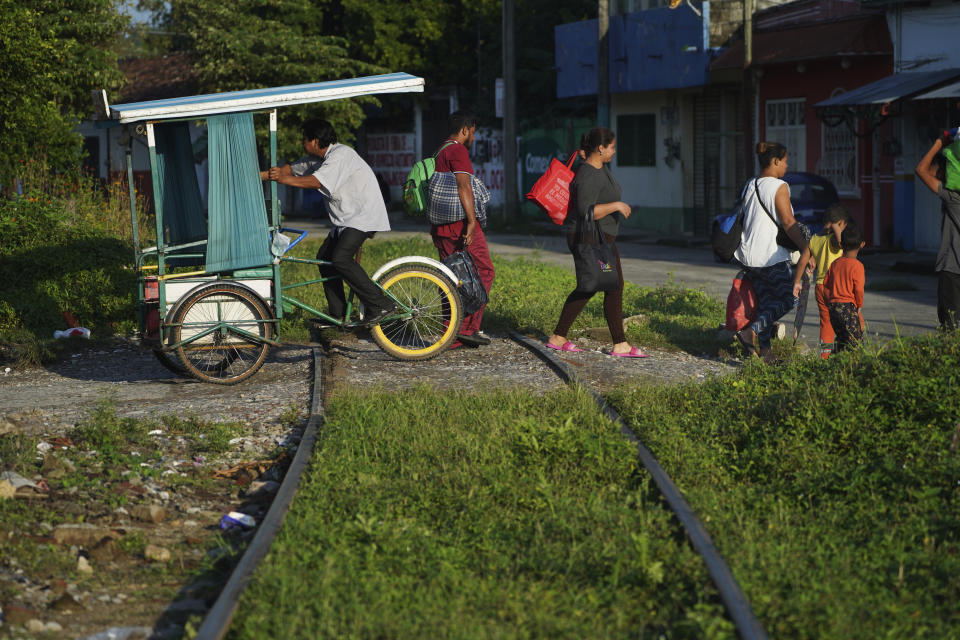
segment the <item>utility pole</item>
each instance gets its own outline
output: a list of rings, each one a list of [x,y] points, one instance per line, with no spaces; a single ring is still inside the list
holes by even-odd
[[[754,126],[753,109],[753,79],[752,58],[753,40],[752,36],[753,22],[753,10],[755,0],[743,0],[744,59],[742,88],[743,116],[744,167],[747,177],[753,175],[754,164],[753,131]]]
[[[597,110],[597,117],[598,125],[604,127],[610,127],[609,82],[609,47],[608,42],[609,20],[609,0],[598,0],[598,36],[597,59],[597,93],[598,97]]]
[[[515,45],[514,32],[514,0],[502,0],[503,61],[504,93],[503,130],[504,144],[503,149],[504,171],[504,218],[518,213],[517,182],[516,105]]]

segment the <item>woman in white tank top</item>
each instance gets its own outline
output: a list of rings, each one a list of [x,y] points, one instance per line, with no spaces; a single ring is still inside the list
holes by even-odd
[[[761,170],[758,176],[747,181],[742,194],[744,210],[743,232],[740,245],[734,257],[744,266],[758,299],[757,313],[752,323],[737,334],[737,338],[750,356],[758,356],[769,362],[772,358],[770,340],[773,324],[794,306],[790,252],[775,241],[781,227],[802,251],[808,244],[796,224],[790,200],[789,186],[782,179],[787,169],[787,150],[783,144],[772,142],[760,142],[756,149]]]

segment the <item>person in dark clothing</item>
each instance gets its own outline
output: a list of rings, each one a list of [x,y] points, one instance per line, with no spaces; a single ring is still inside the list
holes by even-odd
[[[915,171],[918,178],[941,199],[941,242],[937,255],[935,267],[938,283],[937,313],[941,329],[949,331],[956,329],[960,320],[960,192],[955,189],[960,186],[960,172],[950,160],[960,155],[960,140],[958,140],[958,127],[944,132],[942,137],[936,140],[918,164]],[[942,151],[944,155],[944,160],[947,165],[943,181],[938,177],[934,159]]]
[[[614,344],[608,355],[619,357],[643,358],[648,356],[642,349],[633,346],[626,340],[622,314],[622,298],[624,282],[619,254],[615,244],[620,222],[631,215],[631,207],[621,200],[621,188],[607,166],[616,152],[616,139],[612,130],[597,126],[584,135],[581,141],[581,155],[584,159],[571,183],[570,204],[564,228],[567,233],[568,245],[572,254],[582,225],[586,222],[591,209],[605,240],[613,246],[619,283],[616,289],[604,292],[604,314]],[[546,343],[547,348],[575,353],[582,350],[566,338],[568,331],[594,293],[574,290],[567,298],[553,334]]]

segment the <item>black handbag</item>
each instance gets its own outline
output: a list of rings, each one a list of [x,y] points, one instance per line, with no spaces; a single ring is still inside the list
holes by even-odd
[[[576,291],[583,293],[593,293],[599,291],[608,291],[617,289],[619,285],[619,278],[616,267],[616,257],[613,244],[606,242],[593,216],[593,210],[591,206],[588,216],[585,220],[580,221],[579,237],[573,248],[573,255],[577,282]]]
[[[469,315],[481,309],[488,301],[488,294],[483,284],[473,257],[467,250],[454,252],[441,261],[450,268],[459,279],[460,283],[458,290],[463,308],[463,315]]]
[[[765,212],[778,228],[776,240],[776,244],[792,252],[801,250],[796,244],[779,224],[776,219],[767,208],[760,196],[757,181],[755,177],[754,185],[758,201]],[[809,243],[811,236],[809,228],[803,223],[798,220],[794,221],[801,233]]]

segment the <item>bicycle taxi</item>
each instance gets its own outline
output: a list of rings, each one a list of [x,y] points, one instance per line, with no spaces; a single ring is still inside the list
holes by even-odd
[[[263,364],[271,346],[278,346],[279,321],[296,307],[332,326],[352,327],[363,321],[363,306],[349,293],[345,320],[336,319],[294,297],[293,289],[322,283],[326,278],[284,283],[281,265],[292,262],[320,265],[322,261],[288,256],[285,252],[303,239],[307,233],[283,227],[277,182],[270,182],[269,198],[265,197],[260,175],[254,117],[268,116],[270,166],[277,166],[277,108],[373,94],[423,91],[424,80],[403,72],[352,79],[116,105],[103,105],[110,122],[106,125],[137,124],[137,131],[146,135],[153,189],[157,245],[140,247],[133,183],[132,141],[126,153],[136,269],[138,276],[140,338],[172,372],[216,384],[235,384],[252,376]],[[441,353],[454,340],[462,318],[457,276],[439,261],[423,256],[407,256],[385,263],[371,277],[398,306],[398,311],[370,329],[374,340],[385,352],[399,359],[426,359]],[[204,122],[207,129],[208,198],[204,205],[195,166],[189,127],[190,122]],[[300,233],[294,241],[283,233]]]

